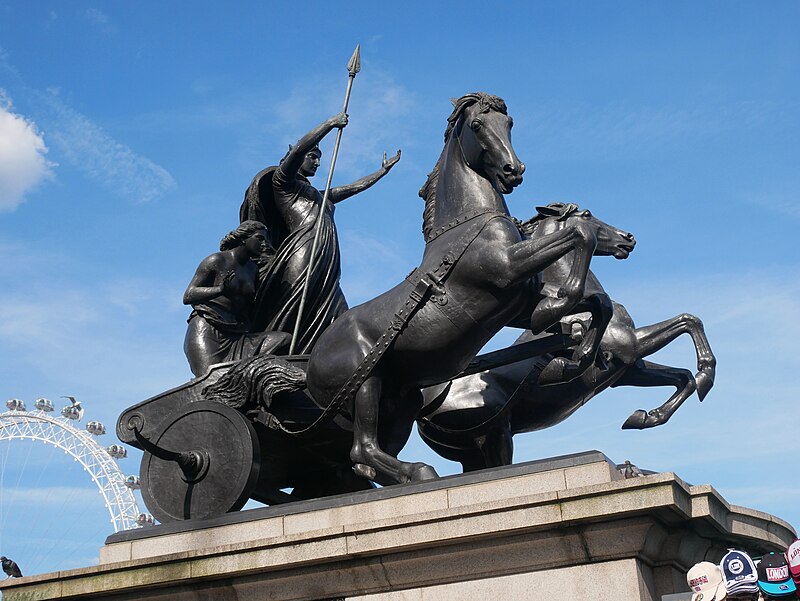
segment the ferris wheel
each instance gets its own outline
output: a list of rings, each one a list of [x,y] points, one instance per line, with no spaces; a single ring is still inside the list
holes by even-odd
[[[96,438],[106,433],[104,425],[97,421],[88,421],[82,430],[78,424],[85,416],[81,402],[72,397],[63,397],[69,399],[70,404],[61,409],[60,415],[54,414],[54,405],[49,399],[41,398],[34,401],[35,409],[29,411],[22,400],[14,399],[6,401],[7,411],[0,414],[0,440],[34,440],[60,449],[81,464],[101,493],[115,532],[152,525],[154,521],[150,514],[141,512],[133,492],[140,487],[138,476],[125,476],[116,460],[126,457],[127,451],[124,446],[116,443],[104,448]]]

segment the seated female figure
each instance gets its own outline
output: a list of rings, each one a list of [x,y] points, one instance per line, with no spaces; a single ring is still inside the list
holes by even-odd
[[[184,343],[184,350],[194,376],[203,375],[212,364],[228,361],[239,360],[263,353],[278,354],[285,353],[291,339],[291,335],[281,332],[252,332],[251,327],[251,311],[257,286],[258,266],[255,261],[270,251],[266,226],[259,221],[246,221],[222,239],[219,252],[210,255],[201,262],[184,294],[183,303],[193,307]]]

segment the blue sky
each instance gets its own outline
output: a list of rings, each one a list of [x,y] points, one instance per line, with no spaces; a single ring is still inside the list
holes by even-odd
[[[716,386],[702,405],[693,396],[667,425],[641,433],[618,429],[632,410],[660,406],[670,390],[621,388],[603,393],[558,428],[516,438],[516,461],[594,449],[652,470],[673,471],[691,483],[712,483],[730,502],[770,512],[800,526],[799,487],[790,460],[800,416],[797,400],[800,274],[796,231],[800,221],[800,5],[794,2],[700,2],[372,3],[279,5],[271,3],[31,2],[0,0],[0,281],[0,394],[27,400],[71,394],[84,400],[90,416],[112,427],[120,410],[190,378],[182,347],[187,311],[180,298],[197,264],[237,222],[239,203],[253,174],[282,157],[287,145],[340,108],[346,82],[346,63],[357,41],[362,44],[362,71],[356,79],[334,185],[351,181],[379,167],[382,152],[403,148],[403,159],[385,180],[336,209],[343,259],[342,285],[352,306],[391,287],[417,263],[422,251],[420,187],[439,154],[451,97],[480,89],[504,97],[515,120],[514,146],[527,168],[523,185],[507,198],[513,214],[524,219],[538,203],[576,201],[608,222],[634,232],[639,244],[629,260],[598,259],[593,267],[612,297],[623,303],[640,326],[687,311],[701,316],[719,361]],[[30,561],[34,572],[91,563],[110,526],[92,482],[60,455],[21,443],[0,450],[6,460],[6,506],[0,509],[0,553]],[[654,357],[659,362],[692,368],[695,354],[687,337]],[[458,466],[435,458],[415,437],[403,456],[435,463],[441,473],[454,473]],[[76,540],[72,552],[33,560],[35,548],[62,548],[42,541],[46,537]],[[137,473],[139,455],[122,461],[126,473]],[[331,138],[316,183],[324,186]],[[494,347],[514,338],[505,332]]]

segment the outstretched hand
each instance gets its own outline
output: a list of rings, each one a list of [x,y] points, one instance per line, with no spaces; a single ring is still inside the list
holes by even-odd
[[[400,160],[401,155],[401,151],[399,148],[397,152],[393,157],[387,159],[387,153],[385,152],[383,153],[382,168],[388,171]]]
[[[342,112],[330,118],[329,121],[334,128],[344,128],[348,123],[348,116],[346,113]]]

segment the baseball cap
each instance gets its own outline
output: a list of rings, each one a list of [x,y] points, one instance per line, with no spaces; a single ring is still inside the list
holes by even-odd
[[[726,598],[726,588],[722,573],[718,566],[708,561],[704,561],[696,564],[691,568],[687,574],[687,582],[692,591],[692,601],[720,601]]]
[[[753,594],[758,592],[758,580],[757,569],[752,559],[746,552],[738,550],[731,549],[721,560],[720,566],[728,595],[734,596],[746,594]]]
[[[761,590],[768,595],[780,597],[789,595],[794,596],[797,590],[796,586],[790,574],[788,564],[786,558],[783,553],[777,554],[773,552],[764,556],[759,564],[757,569],[758,577],[758,585]]]
[[[800,539],[795,539],[789,546],[786,552],[787,563],[788,563],[790,573],[796,584],[800,583]]]

